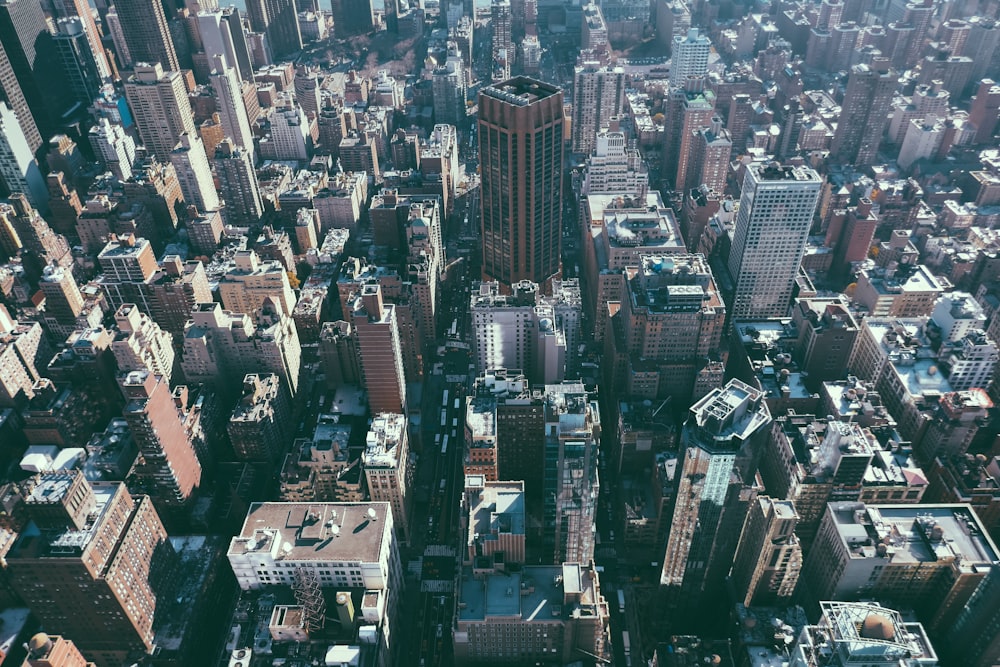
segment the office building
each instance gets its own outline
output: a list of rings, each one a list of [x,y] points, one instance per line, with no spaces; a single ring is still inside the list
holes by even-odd
[[[411,490],[413,471],[410,461],[407,420],[403,414],[393,413],[379,413],[374,416],[366,436],[365,448],[362,454],[362,462],[370,499],[376,502],[387,502],[391,507],[399,537],[404,542],[409,543],[410,535],[409,519],[411,512],[412,499]]]
[[[359,626],[374,626],[370,634],[379,654],[373,662],[380,667],[398,664],[396,634],[404,574],[394,527],[393,514],[388,502],[360,503],[253,503],[239,534],[232,539],[227,556],[241,590],[269,590],[275,587],[292,587],[297,579],[311,581],[324,593],[347,592],[349,598],[359,601],[360,613],[357,619],[348,611],[347,628],[353,631]]]
[[[186,424],[186,407],[178,404],[165,378],[144,370],[130,371],[119,377],[120,387],[127,401],[123,414],[141,455],[141,463],[134,468],[130,476],[132,488],[141,489],[148,493],[163,512],[184,508],[192,498],[201,481],[202,470],[191,435]]]
[[[711,51],[711,41],[707,36],[700,34],[697,28],[690,28],[686,35],[678,35],[673,38],[670,71],[670,87],[684,87],[687,80],[691,77],[698,78],[707,74],[709,58]]]
[[[435,69],[432,75],[432,84],[434,103],[434,115],[435,123],[440,124],[457,125],[466,118],[466,78],[465,69],[461,58],[454,56],[448,56],[443,66]]]
[[[281,458],[287,447],[292,426],[292,409],[286,387],[282,386],[279,375],[250,373],[243,378],[242,396],[231,413],[227,429],[237,459],[243,461],[276,462]]]
[[[465,479],[460,518],[466,548],[462,556],[463,566],[475,565],[478,570],[500,565],[525,563],[525,545],[526,519],[524,481],[489,481],[481,475],[467,475]]]
[[[52,41],[58,55],[63,75],[75,102],[89,106],[98,95],[104,79],[109,73],[102,76],[98,60],[104,60],[103,47],[95,54],[92,43],[85,29],[85,19],[79,17],[59,18],[56,24],[57,32]],[[91,16],[90,21],[92,27],[96,29]]]
[[[525,280],[512,286],[513,294],[501,295],[499,282],[481,282],[471,295],[473,351],[477,371],[481,373],[493,368],[512,368],[524,369],[531,380],[541,383],[559,382],[565,377],[567,361],[568,337],[572,335],[573,322],[557,322],[553,306],[559,299],[542,297],[538,285]],[[578,301],[575,308],[579,311],[581,305]]]
[[[373,413],[406,413],[406,377],[403,366],[399,327],[397,323],[396,306],[383,300],[382,289],[379,284],[365,284],[349,298],[348,310],[357,341],[364,389],[367,393],[369,409]]]
[[[74,327],[77,318],[84,309],[84,299],[70,270],[59,266],[46,266],[38,286],[45,296],[45,312],[46,318],[52,318],[57,325]]]
[[[27,657],[23,667],[96,667],[94,663],[87,660],[76,646],[73,641],[57,635],[50,636],[41,632],[32,636],[27,645]]]
[[[523,280],[530,280],[544,286],[560,272],[562,196],[563,96],[560,88],[524,77],[519,77],[482,89],[479,98],[478,134],[482,184],[482,208],[483,276],[509,286]]]
[[[219,184],[218,193],[225,205],[222,210],[223,217],[227,224],[237,226],[246,226],[257,222],[263,214],[264,208],[255,171],[254,171],[252,153],[236,145],[231,138],[225,138],[216,148],[212,162]]]
[[[878,60],[870,65],[862,64],[854,65],[849,75],[841,113],[830,147],[831,158],[837,162],[861,167],[870,165],[876,162],[883,133],[888,122],[888,115],[897,83],[897,76],[886,61]]]
[[[695,134],[686,159],[687,163],[679,171],[676,185],[682,186],[685,192],[706,185],[715,192],[724,192],[726,188],[733,144],[729,131],[725,129],[721,117],[713,116],[707,125],[695,130]],[[682,170],[684,175],[683,183],[680,179]]]
[[[47,210],[47,190],[44,178],[31,150],[29,142],[23,133],[22,126],[13,110],[4,103],[0,101],[0,177],[6,190],[10,193],[20,192],[25,194],[33,206]]]
[[[0,37],[13,72],[35,121],[47,136],[53,133],[68,103],[60,66],[44,11],[40,3],[26,0],[7,0],[0,5]]]
[[[172,72],[180,70],[180,63],[171,34],[163,4],[153,0],[117,0],[114,5],[124,41],[128,51],[128,62],[136,64],[137,74],[143,63],[149,66],[161,66],[164,71]]]
[[[72,637],[79,648],[100,664],[121,664],[131,651],[152,652],[154,644],[153,625],[173,552],[165,530],[149,497],[131,495],[122,482],[87,482],[79,471],[44,473],[31,482],[25,500],[34,530],[17,537],[6,557],[9,582],[45,627],[56,628]]]
[[[31,264],[25,264],[26,276],[30,281],[39,280],[42,268],[47,265],[56,265],[66,268],[71,268],[73,260],[66,237],[61,234],[54,233],[37,209],[33,208],[25,194],[18,192],[10,195],[6,201],[0,202],[0,248],[12,256],[20,251],[28,253],[32,260]]]
[[[542,495],[544,460],[544,449],[537,444],[544,439],[545,427],[545,413],[544,392],[539,389],[532,390],[523,374],[516,369],[488,369],[474,381],[471,406],[485,405],[485,410],[475,407],[470,409],[480,410],[485,419],[495,420],[493,441],[495,446],[497,480],[524,480],[524,488],[528,498],[533,507],[538,505]],[[488,432],[484,425],[482,432]]]
[[[270,298],[265,298],[261,308],[253,316],[224,310],[218,303],[198,303],[184,329],[182,367],[186,381],[211,383],[221,392],[226,392],[237,386],[248,373],[273,373],[280,377],[288,392],[294,397],[297,392],[301,359],[301,349],[294,323]]]
[[[157,62],[151,65],[140,62],[134,67],[134,73],[125,84],[126,97],[133,112],[140,137],[148,152],[165,161],[181,139],[181,135],[186,133],[190,137],[196,137],[197,133],[182,73],[176,69],[166,70]],[[134,3],[138,0],[127,0]]]
[[[904,622],[898,611],[870,602],[824,602],[820,603],[822,615],[818,624],[805,626],[790,650],[790,666],[795,667],[841,667],[861,663],[875,667],[935,667],[939,664],[937,655],[921,623]]]
[[[286,502],[362,502],[365,498],[365,482],[360,456],[349,447],[352,430],[350,425],[341,422],[339,416],[321,413],[311,437],[296,439],[284,460],[280,475],[279,497]]]
[[[491,42],[492,56],[491,62],[492,82],[499,82],[505,81],[511,76],[511,70],[515,56],[515,47],[512,34],[512,6],[508,0],[491,0],[491,26],[493,34]]]
[[[216,211],[219,207],[219,201],[213,180],[204,144],[200,136],[183,132],[179,138],[179,142],[169,154],[169,158],[176,171],[179,183],[186,203],[197,208],[201,212]]]
[[[224,57],[216,55],[210,56],[211,72],[209,79],[216,98],[216,104],[225,136],[231,138],[234,143],[248,152],[252,163],[255,162],[253,136],[245,104],[243,98],[240,81],[234,68],[228,65]]]
[[[726,309],[707,261],[702,255],[643,255],[627,269],[625,284],[617,301],[609,301],[603,308],[610,311],[617,302],[618,313],[607,324],[604,334],[609,339],[609,355],[605,356],[606,371],[613,389],[634,397],[653,400],[674,396],[683,401],[693,393],[697,372],[720,351],[726,317]]]
[[[770,429],[771,417],[762,392],[734,378],[721,388],[714,389],[692,406],[681,435],[681,454],[677,473],[679,484],[660,579],[660,593],[666,623],[674,631],[698,625],[696,616],[711,613],[724,598],[724,580],[733,562],[741,529],[754,498],[753,481],[756,471],[758,452]]]
[[[111,348],[119,371],[126,372],[144,370],[154,375],[163,377],[169,386],[175,359],[175,353],[173,347],[173,337],[133,304],[124,304],[114,313],[115,323],[114,339]]]
[[[842,378],[850,360],[859,331],[857,323],[850,311],[846,300],[841,297],[829,298],[797,298],[792,308],[792,321],[798,333],[793,356],[802,371],[808,374],[808,384],[818,387],[821,382],[838,380]]]
[[[711,127],[715,115],[716,97],[714,91],[706,89],[703,78],[692,78],[685,81],[684,87],[671,89],[665,102],[665,121],[661,162],[661,170],[665,187],[671,190],[683,191],[688,182],[688,174],[694,163],[697,132],[704,127]]]
[[[571,150],[575,153],[590,153],[594,148],[598,134],[608,123],[611,118],[622,114],[624,105],[625,72],[623,67],[602,66],[599,62],[593,61],[576,66],[574,73],[572,131]]]
[[[113,123],[103,116],[89,132],[89,142],[96,154],[98,161],[120,181],[128,181],[132,175],[132,165],[135,160],[135,143],[132,137],[128,135],[120,124]]]
[[[36,123],[19,82],[16,76],[5,47],[0,43],[0,101],[13,110],[16,120],[32,154],[41,146],[42,140]]]
[[[933,632],[948,630],[957,619],[977,587],[989,574],[992,564],[998,560],[998,552],[972,508],[967,505],[876,505],[853,502],[830,502],[827,507],[815,541],[805,562],[802,577],[812,600],[836,599],[846,601],[874,598],[916,611],[918,617]]]
[[[302,49],[303,43],[298,21],[297,9],[294,0],[250,0],[246,6],[246,13],[253,31],[264,35],[271,54],[277,59]]]
[[[41,326],[37,321],[20,323],[11,318],[5,306],[0,305],[0,406],[9,407],[20,407],[34,396],[34,384],[41,376],[40,371],[45,369],[46,360],[52,357]]]
[[[545,384],[545,424],[543,488],[543,512],[545,529],[543,544],[552,563],[570,562],[589,563],[594,557],[597,501],[600,488],[597,461],[601,435],[600,416],[597,401],[586,392],[582,383],[566,381],[560,384]]]
[[[991,667],[996,661],[995,657],[1000,651],[1000,635],[995,630],[1000,620],[1000,564],[994,563],[986,576],[970,598],[952,626],[946,629],[948,640],[941,648],[943,656],[968,667]]]
[[[332,0],[331,6],[334,22],[334,34],[339,39],[346,39],[351,37],[368,33],[374,31],[374,17],[372,3],[368,0]]]
[[[235,253],[232,266],[219,280],[218,291],[223,307],[230,311],[252,315],[261,308],[265,299],[269,299],[286,315],[291,316],[297,299],[291,288],[285,267],[277,260],[268,260],[262,261],[254,250],[240,250]]]
[[[645,200],[649,185],[649,176],[648,167],[639,151],[628,143],[625,132],[610,129],[600,131],[596,137],[593,149],[586,159],[585,168],[581,190],[583,196],[606,194],[625,195],[638,198],[640,201]]]
[[[223,56],[225,67],[233,69],[239,81],[253,82],[253,68],[238,10],[231,7],[198,12],[196,19],[198,31],[205,54],[210,60],[217,55]],[[215,69],[222,69],[216,65]]]
[[[733,318],[744,320],[786,316],[791,302],[793,288],[819,197],[822,181],[815,171],[807,167],[791,167],[773,163],[755,163],[746,169],[728,264],[729,274],[736,286],[731,309]]]
[[[730,576],[738,600],[745,606],[784,606],[789,603],[797,585],[802,563],[802,549],[795,532],[798,517],[793,502],[760,496],[751,504],[740,538]]]
[[[455,659],[459,664],[482,665],[520,665],[551,661],[564,664],[578,660],[581,655],[598,657],[609,662],[611,648],[607,641],[609,622],[608,604],[601,592],[599,574],[592,564],[566,562],[552,566],[528,566],[513,573],[491,568],[484,570],[464,569],[457,598],[459,607],[455,637]]]

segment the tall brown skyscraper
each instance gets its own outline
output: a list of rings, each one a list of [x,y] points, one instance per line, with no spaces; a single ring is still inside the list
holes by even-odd
[[[201,467],[181,412],[165,379],[146,370],[136,370],[119,377],[119,383],[127,401],[123,414],[140,452],[141,460],[132,474],[130,484],[149,492],[161,508],[177,508],[183,506],[191,497],[201,480]]]
[[[161,568],[169,566],[172,551],[164,528],[148,496],[131,496],[122,482],[96,482],[91,486],[79,471],[47,472],[26,483],[25,501],[31,522],[13,545],[6,559],[11,584],[46,628],[56,628],[98,664],[122,664],[131,651],[150,651],[153,646],[153,622],[158,598],[156,581],[164,581]]]
[[[560,272],[560,256],[562,196],[563,127],[564,123],[563,92],[558,87],[525,77],[515,78],[487,87],[480,92],[478,130],[482,201],[483,277],[509,285],[526,279],[544,286]]]

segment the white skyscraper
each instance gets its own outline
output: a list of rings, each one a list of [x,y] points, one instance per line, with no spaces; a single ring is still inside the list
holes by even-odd
[[[132,177],[132,165],[135,159],[135,143],[131,136],[125,133],[121,125],[112,122],[106,118],[101,118],[97,125],[91,128],[89,135],[91,145],[94,149],[100,161],[121,181],[125,181]]]
[[[28,144],[14,111],[4,103],[0,101],[0,176],[10,193],[23,192],[33,207],[47,211],[48,193],[45,180]]]
[[[226,135],[232,138],[235,144],[247,150],[251,156],[251,161],[255,161],[253,137],[248,116],[236,70],[232,66],[228,65],[225,57],[219,53],[210,56],[212,72],[209,78],[212,87],[216,95],[218,112]]]
[[[218,210],[219,201],[202,139],[196,134],[182,133],[176,148],[168,155],[176,170],[181,190],[187,204],[194,205],[202,212]]]
[[[125,85],[126,95],[129,105],[133,112],[140,137],[147,150],[162,159],[170,155],[183,133],[193,136],[198,136],[183,77],[179,71],[164,71],[159,63],[151,64],[140,63],[135,66],[134,74]]]
[[[670,83],[672,87],[683,86],[688,76],[701,76],[707,73],[711,42],[707,36],[700,35],[697,28],[691,28],[685,36],[674,36],[670,72]]]
[[[729,273],[736,286],[735,298],[732,306],[733,318],[744,320],[786,316],[791,301],[793,287],[816,208],[822,181],[812,168],[783,166],[777,162],[753,164],[749,167],[744,180],[729,261]]]

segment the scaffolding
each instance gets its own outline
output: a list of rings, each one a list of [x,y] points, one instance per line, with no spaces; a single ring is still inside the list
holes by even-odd
[[[316,574],[311,568],[300,567],[295,570],[293,589],[296,601],[301,606],[303,615],[302,625],[308,635],[325,627],[326,603]]]

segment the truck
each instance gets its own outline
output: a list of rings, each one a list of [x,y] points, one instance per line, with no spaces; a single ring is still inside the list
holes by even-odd
[[[625,612],[625,599],[623,590],[619,589],[617,592],[619,607],[619,613],[624,614]],[[625,636],[627,637],[627,633]]]

